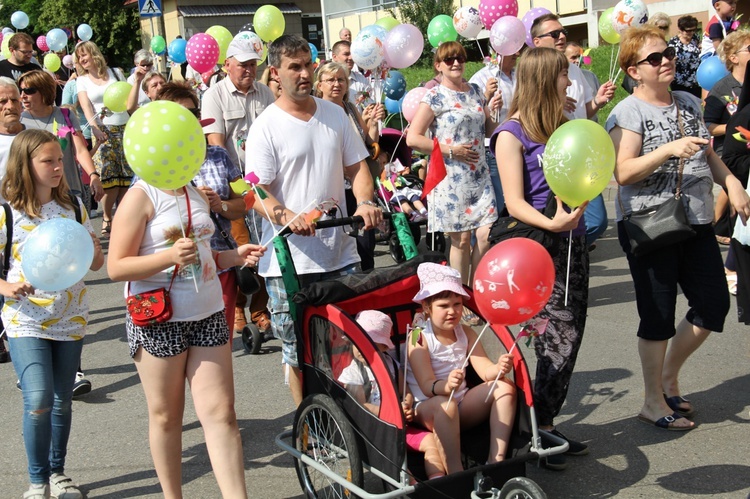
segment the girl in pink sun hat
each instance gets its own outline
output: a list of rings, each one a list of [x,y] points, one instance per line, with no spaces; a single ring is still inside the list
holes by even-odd
[[[421,303],[426,320],[423,328],[414,340],[409,342],[407,382],[415,401],[415,422],[436,434],[444,450],[448,474],[461,470],[460,431],[476,426],[489,418],[491,438],[488,464],[504,460],[515,414],[516,396],[514,383],[505,377],[513,368],[513,356],[506,354],[501,355],[497,362],[492,362],[487,356],[475,332],[470,328],[461,324],[464,297],[469,297],[462,285],[460,273],[449,267],[433,263],[423,263],[419,267],[420,290],[414,298],[415,302]],[[483,383],[470,388],[465,381],[465,362],[470,351],[469,361]],[[488,398],[488,392],[499,373],[500,379]]]

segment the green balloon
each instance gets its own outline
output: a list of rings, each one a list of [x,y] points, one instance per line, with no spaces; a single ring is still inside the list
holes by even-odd
[[[257,35],[265,42],[271,42],[283,34],[285,29],[285,18],[279,8],[273,5],[262,5],[256,12],[253,18],[253,26]]]
[[[384,17],[377,20],[375,24],[380,26],[389,31],[396,26],[401,23],[393,17],[387,16],[389,17]]]
[[[225,62],[227,49],[233,38],[232,33],[225,27],[218,25],[213,25],[204,32],[212,37],[218,42],[220,53],[218,61],[221,63]]]
[[[177,189],[189,183],[199,171],[205,158],[206,146],[202,128],[198,120],[187,108],[170,101],[154,101],[140,108],[130,117],[125,128],[123,139],[124,153],[132,170],[148,184],[161,189]]]
[[[124,81],[118,81],[108,86],[104,93],[103,100],[104,105],[113,112],[123,112],[127,110],[127,102],[129,94],[132,88],[131,84]]]
[[[615,30],[612,20],[614,9],[613,7],[603,11],[599,19],[599,33],[602,39],[611,44],[616,44],[620,42],[621,35]]]
[[[161,35],[157,35],[151,38],[150,47],[153,52],[157,54],[160,54],[164,52],[166,48],[166,41]]]
[[[427,31],[429,41],[432,46],[436,48],[442,43],[444,42],[457,40],[458,34],[453,24],[452,17],[444,14],[437,16],[430,21]]]
[[[601,125],[585,119],[576,119],[563,124],[552,134],[547,143],[542,159],[543,172],[550,189],[565,203],[571,207],[577,207],[599,195],[607,186],[613,175],[616,157],[614,145],[609,135]]]

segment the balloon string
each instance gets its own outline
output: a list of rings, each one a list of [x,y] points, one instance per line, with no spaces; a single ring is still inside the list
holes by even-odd
[[[501,77],[502,67],[504,55],[500,55],[500,60],[498,66],[498,86],[495,92],[496,96],[498,92],[501,93],[501,90],[499,85],[499,81]],[[500,107],[493,111],[493,121],[498,124],[500,120]]]
[[[571,258],[572,242],[572,228],[569,233],[569,243],[568,250],[567,269],[566,275],[565,294],[565,299],[564,303],[567,308],[568,302],[568,292],[569,292],[568,288],[570,273]]]
[[[279,233],[282,232],[291,225],[291,223],[302,215],[306,213],[308,209],[317,204],[317,199],[312,200],[303,210],[299,212],[285,225],[277,232],[275,232],[275,235],[261,247],[266,248]]]
[[[610,80],[612,79],[613,70],[614,60],[614,51],[613,47],[611,51],[610,49],[610,63],[608,75]]]
[[[484,62],[485,56],[482,49],[481,44],[478,39],[479,38],[475,38],[476,43],[477,43],[480,54],[482,58],[482,62]]]
[[[0,341],[2,341],[2,338],[4,334],[7,338],[7,324],[0,332]],[[11,319],[8,324],[12,323],[17,317],[20,312],[21,308],[17,309],[15,313]]]
[[[482,336],[489,326],[489,322],[486,322],[484,327],[478,336],[474,344],[468,353],[462,365],[461,370],[465,369],[467,365],[474,350],[479,343]],[[455,389],[456,388],[452,389],[448,401],[449,405],[454,395]]]
[[[491,386],[485,399],[485,404],[489,399],[491,394],[492,394],[497,383],[500,378],[502,371],[499,370]],[[512,355],[512,354],[516,347],[519,340],[524,336],[517,337],[507,355]]]
[[[182,214],[179,201],[178,195],[176,189],[173,189],[173,191],[175,198],[178,214],[180,221],[180,226],[183,238],[187,238],[184,225],[182,221]],[[190,265],[191,272],[194,285],[196,293],[199,293],[197,282],[197,278],[195,272],[195,265]],[[184,193],[186,197],[188,196],[187,187],[184,188]]]

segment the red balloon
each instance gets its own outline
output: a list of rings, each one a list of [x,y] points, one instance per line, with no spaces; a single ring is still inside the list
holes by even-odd
[[[525,238],[513,238],[501,242],[490,249],[483,257],[477,267],[474,278],[474,299],[482,316],[491,324],[504,325],[512,325],[524,322],[532,318],[544,307],[552,293],[555,280],[555,269],[552,259],[546,249],[535,241]]]

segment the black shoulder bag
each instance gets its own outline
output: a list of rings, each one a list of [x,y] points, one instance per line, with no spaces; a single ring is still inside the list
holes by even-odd
[[[632,254],[637,257],[645,255],[663,247],[681,242],[695,236],[695,231],[688,222],[682,199],[681,188],[685,159],[681,158],[679,162],[677,183],[674,195],[660,205],[648,208],[626,215],[618,186],[618,200],[623,216],[622,222],[629,238]],[[681,136],[685,136],[683,124],[676,98],[675,103],[678,124]]]
[[[560,234],[545,230],[538,227],[527,224],[509,215],[509,213],[506,206],[491,228],[488,238],[491,246],[505,240],[518,237],[524,237],[535,241],[539,243],[554,257],[558,254],[559,248]],[[544,210],[540,211],[548,218],[553,218],[557,210],[557,202],[554,194],[550,191]]]

